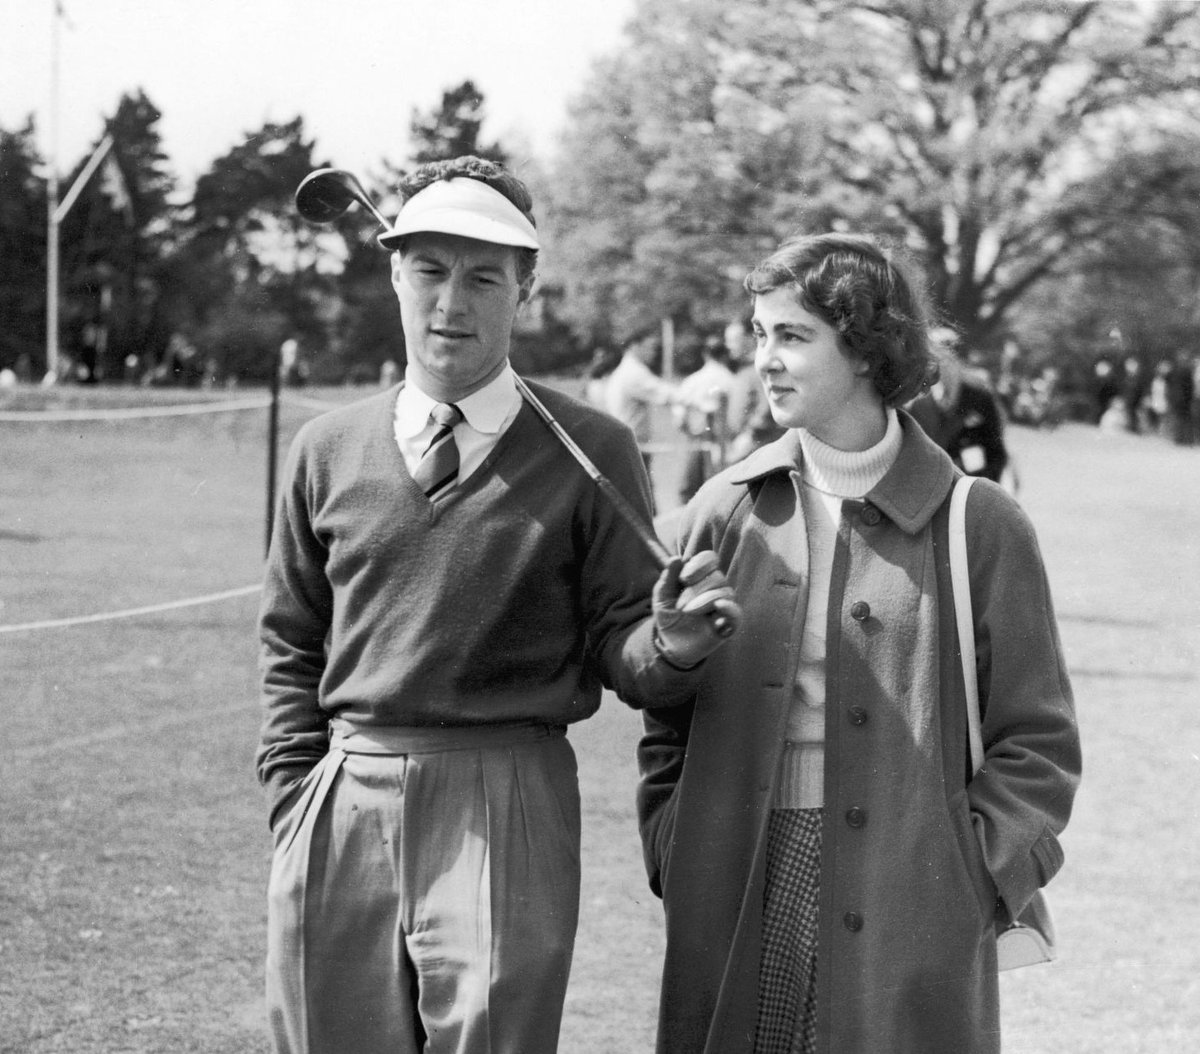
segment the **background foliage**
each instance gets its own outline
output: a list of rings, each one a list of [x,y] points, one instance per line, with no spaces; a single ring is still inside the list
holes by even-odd
[[[985,358],[1015,339],[1031,367],[1051,362],[1080,377],[1101,353],[1157,358],[1200,345],[1200,4],[1032,0],[639,0],[620,47],[597,63],[575,99],[555,157],[520,167],[535,192],[545,244],[536,309],[523,320],[515,354],[522,368],[542,370],[581,362],[591,349],[670,319],[683,339],[699,339],[746,311],[739,281],[749,266],[790,233],[835,227],[875,231],[909,252],[924,269],[936,309]],[[319,380],[363,379],[405,356],[386,268],[370,217],[354,212],[328,229],[307,228],[295,215],[291,195],[306,172],[326,164],[300,118],[249,132],[182,193],[161,148],[155,104],[141,91],[121,97],[105,127],[117,146],[66,217],[61,231],[63,351],[83,380],[135,379],[164,384],[264,380],[283,339],[299,340],[304,371]],[[35,379],[44,368],[45,180],[31,121],[0,133],[0,365]],[[433,112],[411,114],[408,164],[471,152],[507,162],[504,145],[482,139],[487,110],[481,93],[470,80],[447,88]],[[366,181],[388,213],[397,205],[389,190],[403,169],[383,160]],[[62,180],[69,187],[86,156]]]

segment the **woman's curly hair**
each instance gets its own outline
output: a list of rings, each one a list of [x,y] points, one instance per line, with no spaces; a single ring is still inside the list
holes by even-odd
[[[903,404],[937,380],[937,365],[928,337],[928,314],[920,285],[909,276],[907,268],[870,236],[829,233],[791,238],[750,272],[743,285],[754,297],[788,286],[794,287],[799,303],[834,328],[846,352],[867,362],[869,376],[887,407]]]
[[[463,155],[456,158],[425,163],[401,178],[397,188],[402,204],[438,180],[450,180],[461,177],[474,179],[491,187],[507,199],[536,227],[532,197],[524,182],[510,172],[501,164],[472,155]],[[522,282],[533,274],[536,268],[537,250],[518,246],[517,277]]]

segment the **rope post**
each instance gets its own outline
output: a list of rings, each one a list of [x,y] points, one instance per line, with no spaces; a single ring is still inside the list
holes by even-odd
[[[270,381],[270,403],[269,407],[265,531],[264,557],[268,554],[273,530],[275,507],[278,434],[279,402],[283,355],[283,345],[279,345],[273,357]]]
[[[730,440],[729,405],[729,396],[727,392],[722,391],[718,393],[718,405],[714,413],[713,433],[716,441],[716,453],[714,471],[719,471],[725,468],[727,463]]]

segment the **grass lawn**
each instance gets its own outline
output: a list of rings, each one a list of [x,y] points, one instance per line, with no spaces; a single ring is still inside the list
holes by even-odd
[[[251,760],[257,733],[254,594],[132,618],[0,635],[0,713],[8,738],[0,766],[0,1054],[255,1054],[266,1051],[260,996],[269,842]],[[1062,947],[1062,961],[1003,977],[1005,1050],[1011,1054],[1155,1054],[1200,1048],[1200,901],[1189,888],[1200,870],[1200,731],[1193,717],[1200,695],[1200,448],[1183,450],[1153,438],[1103,434],[1074,424],[1050,433],[1013,430],[1025,505],[1040,533],[1054,589],[1084,734],[1085,780],[1065,842],[1067,866],[1051,888]],[[0,423],[0,627],[143,606],[253,585],[260,575],[263,545],[266,412],[253,411],[139,421]],[[584,794],[584,881],[581,925],[561,1045],[564,1054],[606,1054],[652,1050],[661,944],[660,908],[646,888],[632,816],[637,717],[610,699],[597,717],[573,730]],[[282,413],[284,442],[314,409],[291,402]],[[658,494],[667,506],[677,462],[664,456]],[[347,392],[311,392],[308,398],[346,400]],[[136,400],[95,392],[116,405]]]

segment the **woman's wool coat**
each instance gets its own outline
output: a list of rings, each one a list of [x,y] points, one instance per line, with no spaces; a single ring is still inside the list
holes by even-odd
[[[987,480],[973,486],[966,513],[986,764],[972,779],[947,548],[948,499],[957,471],[904,412],[898,460],[865,499],[842,502],[827,615],[825,762],[817,973],[819,1054],[970,1054],[1000,1051],[995,923],[1019,912],[1063,864],[1058,837],[1068,819],[1081,765],[1073,703],[1039,548],[1029,522],[1012,497]],[[738,635],[709,662],[708,676],[693,703],[648,711],[640,755],[639,819],[651,886],[664,900],[667,933],[658,1046],[660,1054],[736,1054],[753,1050],[761,948],[766,838],[805,617],[808,552],[800,489],[800,446],[792,432],[709,481],[682,515],[678,548],[685,553],[715,549],[746,612]]]

